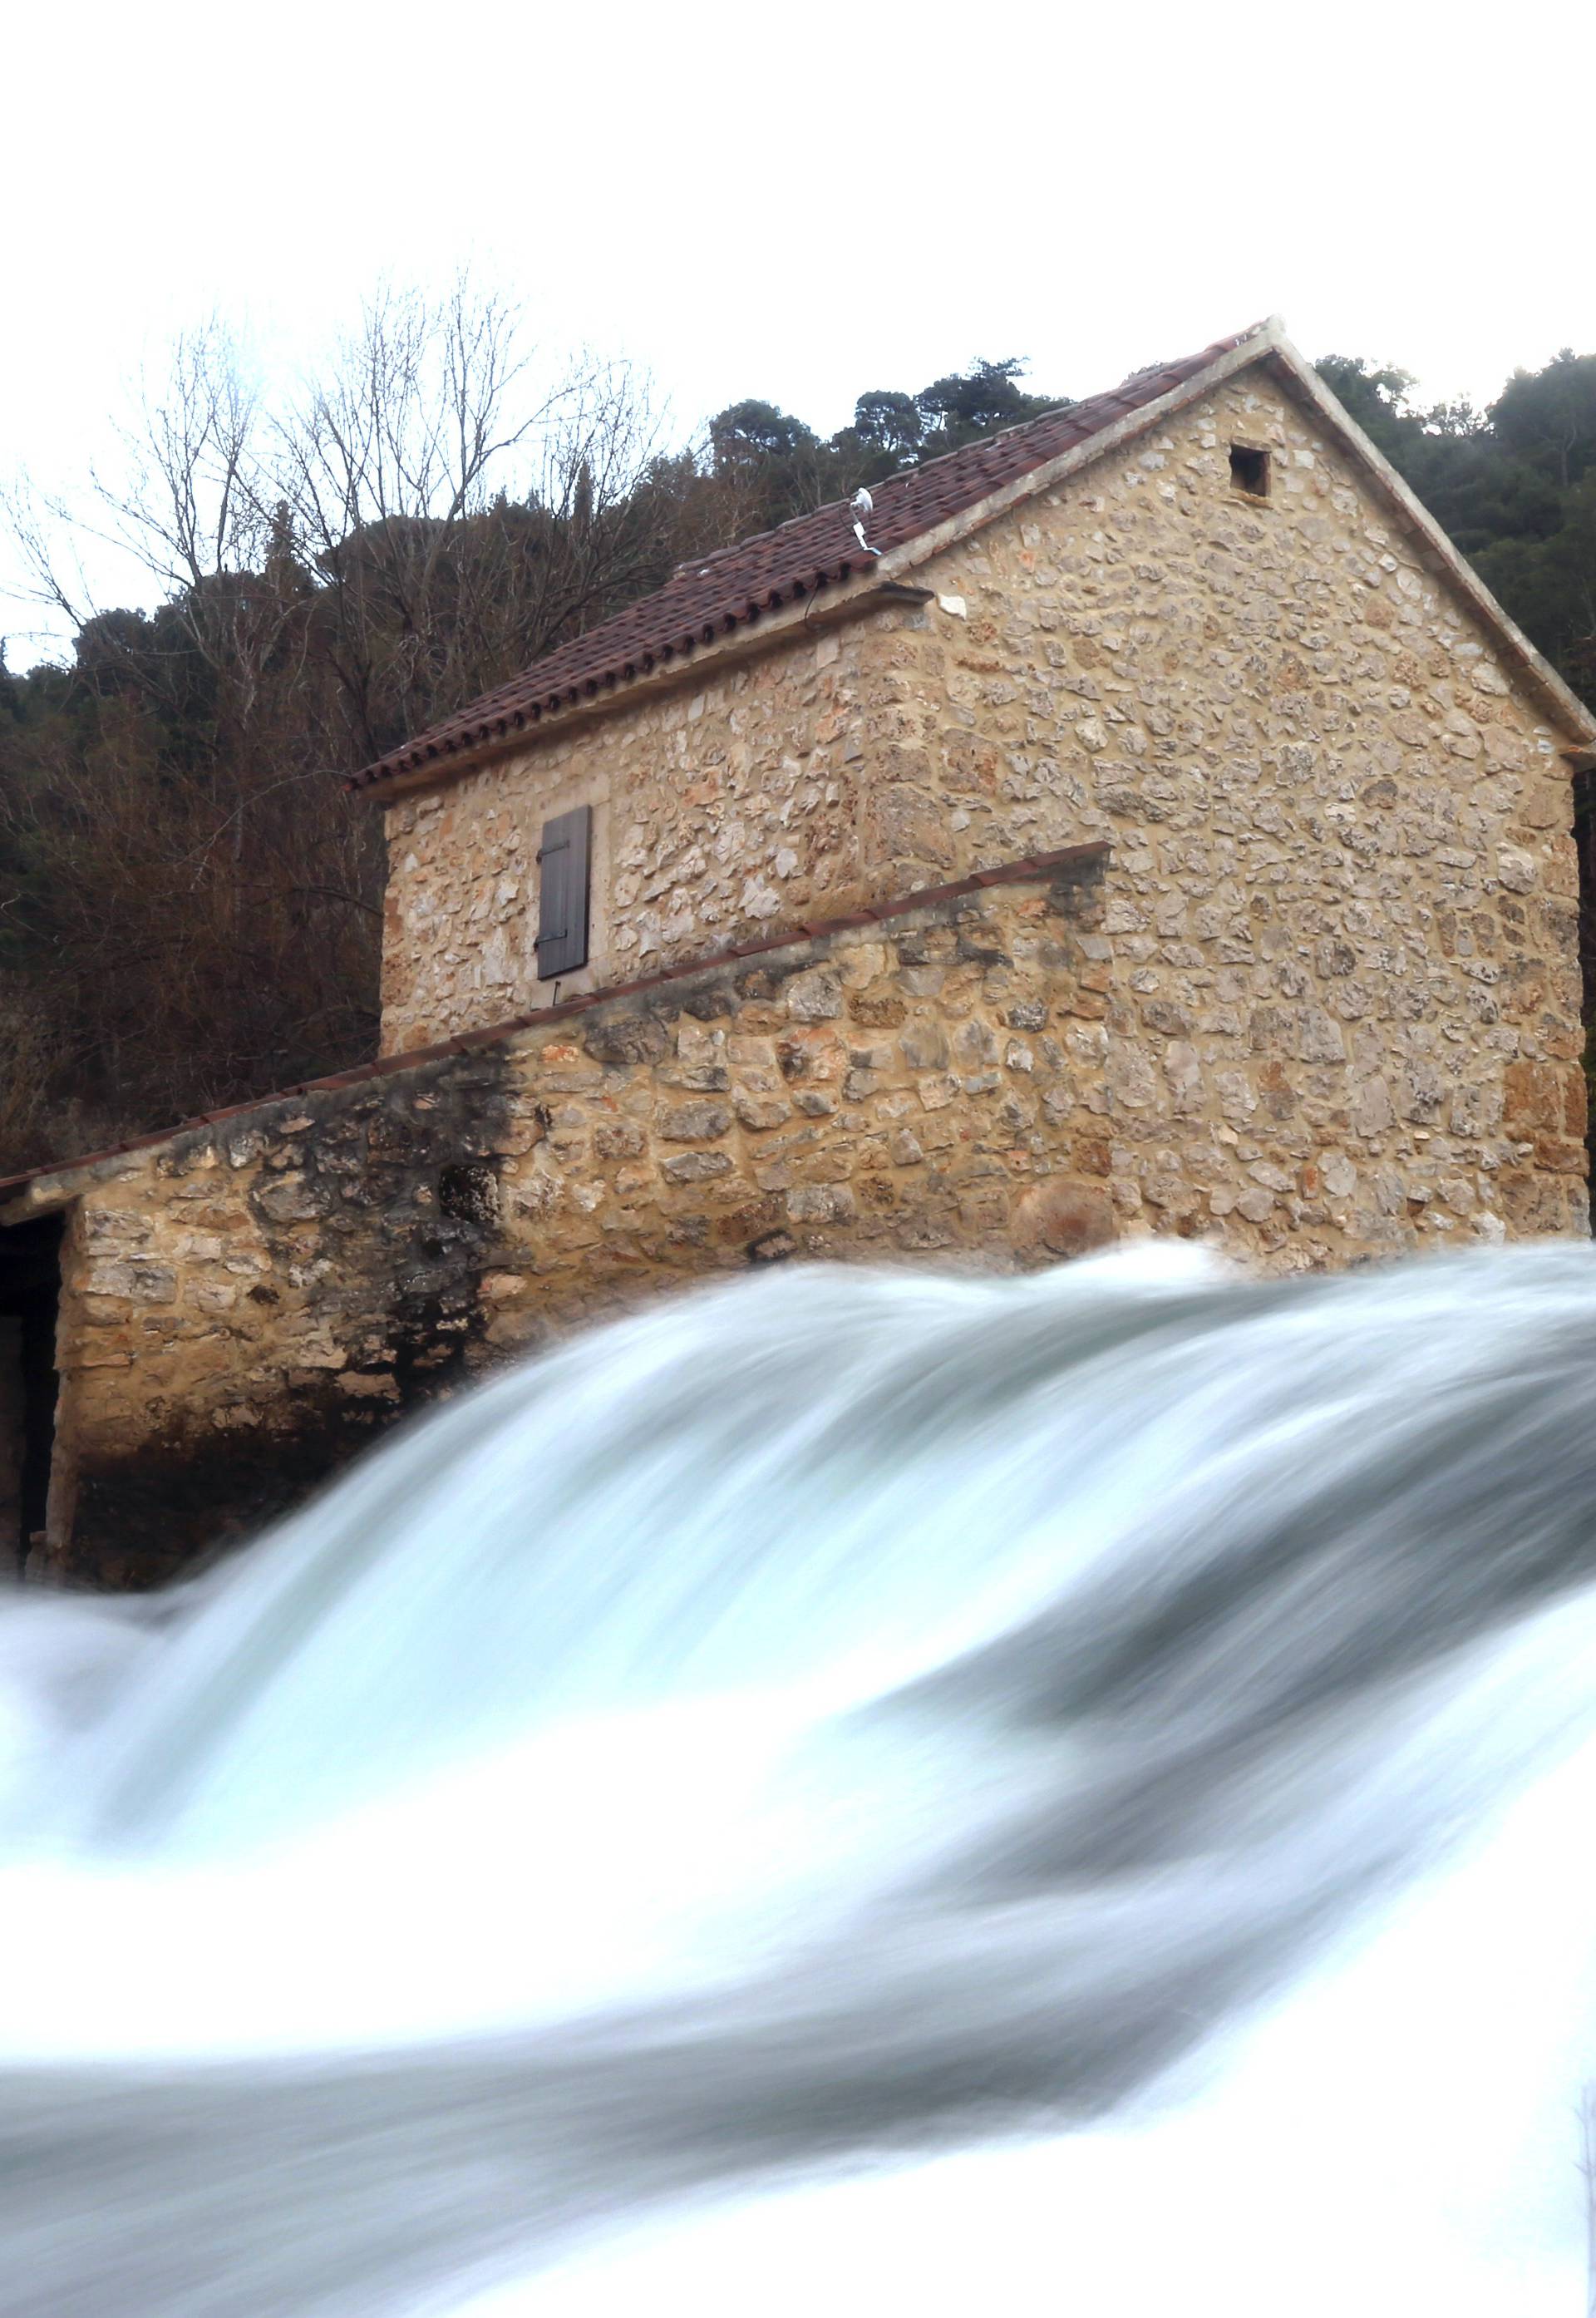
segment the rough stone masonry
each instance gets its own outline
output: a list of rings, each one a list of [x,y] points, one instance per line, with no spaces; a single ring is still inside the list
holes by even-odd
[[[62,1379],[49,1565],[70,1578],[140,1586],[169,1575],[205,1544],[282,1510],[401,1409],[562,1329],[695,1279],[802,1254],[1035,1264],[1105,1244],[1116,1235],[1097,971],[1106,857],[1092,848],[990,887],[972,889],[555,1013],[513,1033],[335,1082],[45,1180],[32,1199],[68,1197],[59,1356]]]
[[[535,1000],[536,904],[529,864],[544,813],[584,796],[596,807],[594,986],[810,915],[1087,840],[1113,842],[1114,887],[1097,965],[1114,1120],[1116,1199],[1127,1222],[1197,1215],[1248,1253],[1292,1265],[1333,1262],[1429,1235],[1583,1229],[1583,1084],[1568,741],[1436,562],[1333,441],[1271,381],[1251,372],[921,565],[924,601],[874,609],[820,638],[783,637],[763,656],[392,804],[385,1005],[390,1050],[499,1017]],[[1239,437],[1273,453],[1275,484],[1266,502],[1233,489],[1227,447]]]

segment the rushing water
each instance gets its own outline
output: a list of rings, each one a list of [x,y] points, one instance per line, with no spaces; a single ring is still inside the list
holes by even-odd
[[[1596,2052],[1596,1251],[1568,1247],[1483,1254],[1296,1283],[1243,1282],[1190,1250],[1162,1247],[1002,1283],[801,1268],[660,1307],[502,1378],[404,1432],[252,1550],[158,1602],[13,1595],[0,1618],[0,2309],[10,2318],[471,2318],[1001,2312],[1245,2318],[1579,2318],[1587,2297],[1581,2112]]]

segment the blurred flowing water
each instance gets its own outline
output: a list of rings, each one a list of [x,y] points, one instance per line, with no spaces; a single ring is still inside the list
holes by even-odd
[[[1596,1252],[1527,1248],[1289,1283],[1242,1280],[1193,1250],[1161,1246],[1002,1282],[799,1268],[677,1302],[584,1338],[410,1426],[251,1550],[160,1600],[11,1595],[0,1622],[0,2310],[14,2318],[342,2318],[454,2314],[1016,2312],[1577,2318],[1587,2296],[1581,2112],[1596,2053]]]

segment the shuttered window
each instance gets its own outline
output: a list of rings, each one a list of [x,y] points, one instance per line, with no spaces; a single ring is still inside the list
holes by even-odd
[[[551,819],[543,825],[540,848],[539,931],[536,943],[538,979],[547,980],[576,971],[587,963],[588,953],[589,872],[592,808],[584,804]]]

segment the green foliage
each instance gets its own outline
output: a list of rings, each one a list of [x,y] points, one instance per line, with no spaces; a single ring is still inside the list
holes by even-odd
[[[966,372],[946,373],[915,393],[877,389],[857,398],[853,422],[825,439],[771,403],[749,400],[731,406],[710,421],[711,472],[715,481],[731,488],[748,519],[728,534],[733,537],[766,528],[883,480],[894,472],[1063,404],[1068,398],[1029,395],[1017,383],[1027,365],[1016,356],[999,361],[977,358]]]
[[[851,434],[861,455],[886,462],[890,469],[912,463],[919,454],[925,433],[924,417],[916,398],[901,391],[877,391],[857,398]]]
[[[787,460],[816,447],[817,438],[807,426],[767,402],[749,399],[722,410],[710,424],[710,441],[717,467]]]
[[[1596,462],[1596,355],[1581,357],[1565,348],[1538,373],[1517,370],[1490,412],[1490,423],[1499,443],[1565,490],[1576,484]]]
[[[932,382],[916,399],[924,428],[920,447],[923,455],[935,455],[993,431],[1013,426],[1057,406],[1068,399],[1041,397],[1025,393],[1016,382],[1027,365],[1018,358],[1011,357],[1000,362],[978,359],[966,373],[950,374]]]

